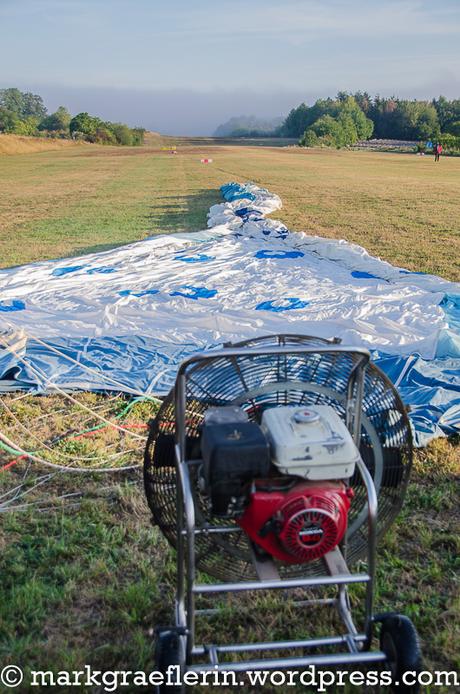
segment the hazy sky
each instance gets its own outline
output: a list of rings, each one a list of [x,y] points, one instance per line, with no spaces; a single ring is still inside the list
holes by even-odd
[[[75,113],[84,109],[107,119],[119,120],[167,133],[207,134],[228,117],[244,114],[268,117],[283,115],[302,100],[310,102],[320,96],[333,95],[340,89],[421,98],[443,94],[451,98],[460,96],[460,0],[44,0],[0,0],[0,87],[14,86],[42,94],[51,111],[62,103]]]

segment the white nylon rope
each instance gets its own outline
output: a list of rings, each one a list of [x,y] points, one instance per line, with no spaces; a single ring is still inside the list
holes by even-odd
[[[128,387],[115,379],[91,367],[89,367],[70,356],[63,353],[59,350],[46,342],[35,336],[25,333],[27,339],[33,340],[65,359],[94,376],[95,374],[99,378],[105,380],[107,384],[116,385],[119,390],[150,400],[157,404],[161,402],[159,399],[146,393],[133,388]],[[0,339],[7,350],[13,354],[23,363],[33,370],[33,367],[0,335]],[[40,376],[46,384],[57,390],[59,388],[46,376]],[[13,323],[7,321],[12,329],[18,329]]]

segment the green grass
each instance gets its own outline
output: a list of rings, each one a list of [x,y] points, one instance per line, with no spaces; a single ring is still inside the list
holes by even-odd
[[[1,262],[3,266],[103,249],[158,233],[204,228],[208,206],[220,200],[219,185],[231,179],[256,181],[282,196],[284,208],[275,215],[294,229],[360,243],[373,253],[411,269],[437,273],[452,280],[460,280],[460,243],[458,211],[460,159],[444,159],[436,168],[431,159],[405,155],[221,146],[200,141],[179,143],[179,155],[172,156],[152,146],[141,149],[96,147],[0,158],[0,224]],[[150,525],[139,474],[131,473],[123,479],[92,477],[85,480],[63,475],[47,489],[55,508],[47,514],[29,510],[3,515],[0,533],[0,661],[47,669],[79,669],[85,662],[105,669],[148,669],[152,667],[152,626],[171,622],[175,557],[156,528]],[[458,668],[460,647],[458,585],[459,515],[455,484],[459,468],[458,442],[439,440],[417,455],[417,465],[402,514],[379,548],[377,609],[400,610],[412,616],[420,629],[428,668]],[[248,596],[221,608],[223,613],[201,626],[199,639],[282,638],[326,630],[330,623],[322,612],[316,618],[275,597]],[[48,401],[29,398],[21,402],[21,416],[35,419],[55,406]],[[61,493],[81,489],[83,502],[76,508],[55,500]],[[69,410],[64,421],[57,405],[51,429],[64,432],[77,411]],[[63,452],[88,453],[88,443],[66,442]],[[149,417],[142,407],[133,416],[136,421]],[[214,164],[200,165],[202,155],[212,156]],[[353,600],[359,609],[361,594],[355,590]],[[7,485],[15,473],[11,470],[1,483]],[[46,438],[48,422],[39,433]],[[100,450],[108,441],[101,436]]]
[[[79,509],[56,508],[53,512],[42,514],[29,511],[5,515],[1,533],[0,660],[38,669],[78,669],[85,663],[101,669],[152,669],[152,625],[170,623],[172,614],[175,557],[158,530],[151,526],[143,496],[140,476],[133,474],[122,483],[113,485],[108,495],[97,496],[97,477],[77,484],[85,496]],[[459,668],[459,642],[457,581],[459,565],[458,500],[455,491],[455,460],[447,441],[438,441],[420,456],[403,512],[380,546],[376,602],[377,610],[401,610],[416,622],[423,640],[427,669]],[[274,594],[232,598],[229,605],[222,603],[220,616],[201,620],[198,632],[201,641],[282,638],[326,633],[335,623],[323,612],[305,612]],[[362,591],[353,590],[353,604],[359,616],[362,603]],[[75,487],[75,482],[64,478],[59,484]]]
[[[2,248],[0,263],[4,267],[29,261],[99,250],[146,237],[154,233],[204,228],[209,205],[220,201],[219,186],[230,179],[253,180],[281,195],[284,207],[276,216],[291,228],[362,244],[372,253],[413,270],[437,273],[451,280],[460,280],[460,231],[458,211],[458,192],[460,185],[460,158],[446,158],[435,166],[431,158],[384,153],[319,151],[279,148],[215,146],[211,141],[205,147],[180,145],[177,157],[157,148],[127,148],[93,147],[0,158],[0,187],[3,193],[0,205],[0,241]],[[202,165],[199,160],[206,153],[214,159],[211,165]]]
[[[151,558],[158,557],[161,549],[166,553],[163,541],[149,525],[144,506],[136,490],[122,483],[109,501],[86,499],[77,513],[56,512],[45,516],[39,514],[7,515],[3,530],[8,541],[2,555],[2,623],[7,629],[2,635],[1,657],[15,663],[63,669],[90,662],[107,667],[147,667],[152,658],[147,632],[155,616],[155,604],[159,603],[159,573]]]

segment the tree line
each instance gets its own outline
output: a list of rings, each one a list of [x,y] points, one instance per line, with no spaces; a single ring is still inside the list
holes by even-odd
[[[125,124],[106,121],[85,112],[77,114],[73,117],[65,107],[61,106],[53,113],[48,113],[42,98],[38,95],[27,92],[22,92],[16,88],[0,89],[0,132],[31,136],[49,136],[79,140],[83,140],[94,143],[117,145],[141,145],[144,141],[145,130],[139,127],[131,128]]]
[[[302,146],[314,146],[321,145],[337,147],[349,146],[370,138],[413,141],[413,142],[440,141],[447,149],[460,150],[460,99],[448,100],[443,96],[429,101],[400,99],[396,97],[372,97],[366,92],[347,93],[342,91],[334,98],[318,99],[311,107],[304,103],[292,109],[283,122],[269,133],[265,129],[258,132],[253,129],[244,131],[240,129],[231,133],[231,136],[248,137],[264,136],[296,138]]]
[[[442,96],[431,101],[407,100],[394,97],[386,98],[378,96],[373,98],[366,92],[358,92],[354,94],[339,92],[336,98],[319,99],[313,106],[309,107],[304,103],[291,110],[280,129],[283,136],[299,138],[301,144],[308,146],[319,144],[338,146],[355,144],[359,140],[368,139],[372,136],[378,139],[387,139],[417,141],[435,140],[443,141],[454,148],[460,146],[460,99],[450,101]]]

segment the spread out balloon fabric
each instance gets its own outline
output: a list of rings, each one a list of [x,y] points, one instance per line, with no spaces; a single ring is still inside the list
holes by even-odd
[[[260,335],[279,332],[341,338],[345,345],[369,347],[376,361],[398,387],[405,402],[409,404],[417,442],[422,445],[432,437],[460,430],[460,285],[435,276],[404,270],[372,256],[359,246],[292,231],[266,216],[281,207],[280,197],[252,184],[229,183],[221,188],[225,202],[210,207],[207,231],[156,236],[122,247],[77,258],[47,261],[0,271],[0,344],[9,343],[12,349],[0,348],[0,389],[29,388],[44,392],[54,383],[63,388],[138,391],[160,394],[170,390],[179,361],[193,352]]]

